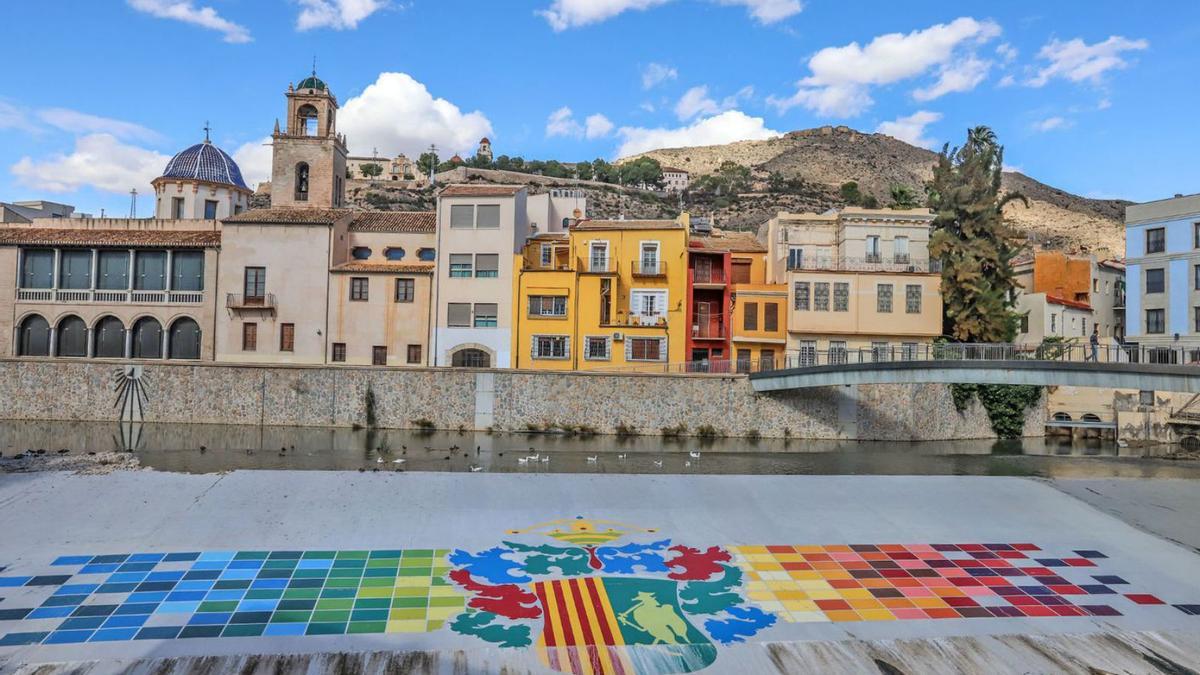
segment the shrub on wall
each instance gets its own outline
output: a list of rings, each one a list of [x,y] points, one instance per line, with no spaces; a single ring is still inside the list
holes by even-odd
[[[977,398],[987,413],[993,430],[999,438],[1019,438],[1023,433],[1027,411],[1041,401],[1043,387],[1032,385],[994,385],[952,384],[951,389],[952,399],[957,410],[961,413],[965,411],[973,398]]]

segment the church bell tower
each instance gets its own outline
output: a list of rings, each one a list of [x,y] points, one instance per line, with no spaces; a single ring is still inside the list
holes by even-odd
[[[336,132],[337,101],[325,82],[318,78],[314,72],[294,87],[290,85],[287,94],[287,123],[282,131],[277,119],[273,135],[272,206],[291,207],[336,208],[344,206],[345,185],[347,166],[347,150],[344,137]]]

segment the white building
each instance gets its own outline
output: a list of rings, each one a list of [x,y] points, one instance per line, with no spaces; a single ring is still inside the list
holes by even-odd
[[[685,170],[677,168],[662,166],[664,189],[668,192],[681,192],[686,190],[690,183],[690,174]]]
[[[203,143],[196,144],[175,155],[164,168],[163,174],[152,182],[156,195],[156,217],[161,220],[222,219],[238,214],[248,209],[252,192],[246,185],[239,168],[232,158],[206,138]]]

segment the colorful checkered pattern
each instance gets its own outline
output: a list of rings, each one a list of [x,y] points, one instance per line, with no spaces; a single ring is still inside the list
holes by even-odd
[[[729,547],[735,561],[746,573],[747,597],[763,609],[791,622],[868,621],[911,619],[1082,616],[1120,616],[1119,604],[1164,605],[1155,595],[1123,592],[1127,582],[1118,576],[1097,574],[1097,561],[1108,557],[1095,550],[1078,550],[1065,557],[1049,557],[1033,544],[1002,544],[773,546]],[[1200,611],[1196,605],[1175,605],[1189,615]]]
[[[463,610],[465,598],[444,576],[449,570],[445,550],[411,549],[401,550],[307,551],[240,551],[64,556],[51,564],[64,572],[37,576],[0,576],[0,595],[15,595],[0,604],[0,646],[182,638],[432,632]],[[3,633],[4,621],[22,621],[22,632]],[[44,594],[36,604],[28,600]]]

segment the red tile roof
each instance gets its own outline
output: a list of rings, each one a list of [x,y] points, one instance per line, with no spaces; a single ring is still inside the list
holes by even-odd
[[[522,186],[502,185],[471,185],[455,184],[445,188],[440,192],[439,197],[488,197],[511,196],[526,188]]]
[[[742,253],[749,253],[766,252],[767,248],[761,243],[753,233],[745,232],[725,232],[718,235],[708,236],[692,236],[689,241],[689,245],[693,245],[698,248],[720,251],[726,251]]]
[[[402,212],[370,211],[356,214],[349,228],[351,232],[406,233],[432,233],[436,231],[436,212]]]
[[[221,245],[221,235],[220,231],[167,230],[84,229],[16,227],[18,228],[0,228],[0,246],[27,245],[98,246],[117,246],[140,247],[149,246],[203,248],[215,248]]]
[[[299,208],[273,207],[262,209],[255,209],[224,219],[222,223],[249,224],[331,224],[353,212],[346,209]]]
[[[677,221],[664,219],[658,220],[600,220],[584,219],[574,226],[572,230],[588,231],[603,230],[671,230],[684,228]]]
[[[434,263],[370,262],[354,261],[337,265],[331,268],[331,272],[387,273],[433,273]]]
[[[1087,303],[1074,301],[1066,299],[1047,295],[1047,302],[1064,306],[1070,308],[1078,309],[1086,311],[1092,311],[1091,305]]]

